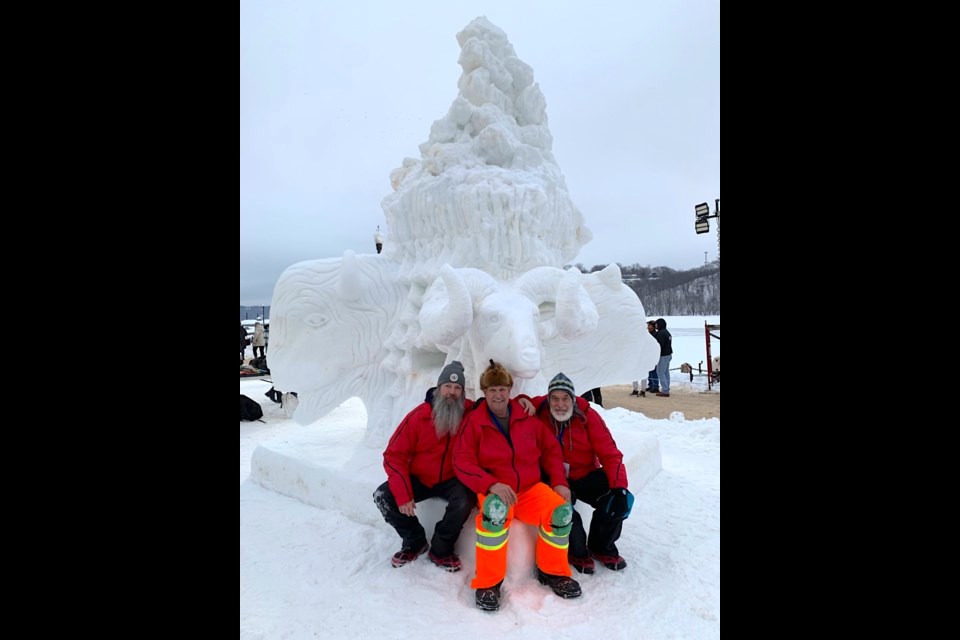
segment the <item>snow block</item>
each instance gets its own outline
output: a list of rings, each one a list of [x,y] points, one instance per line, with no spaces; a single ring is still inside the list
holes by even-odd
[[[364,446],[362,428],[345,435],[343,430],[309,428],[295,439],[265,441],[258,446],[252,455],[250,479],[266,488],[319,508],[337,510],[352,520],[381,529],[388,535],[396,535],[384,521],[372,498],[373,492],[387,479],[382,464],[382,452]],[[616,434],[629,475],[631,491],[637,496],[637,507],[643,509],[642,488],[662,467],[659,441],[649,434]],[[534,570],[537,528],[514,520],[510,530],[507,585],[520,578],[527,580]],[[464,526],[456,546],[456,551],[461,557],[464,572],[471,576],[474,570],[475,526],[475,510]],[[417,513],[429,541],[436,523],[442,516],[447,503],[435,497],[417,504]],[[575,506],[588,530],[593,511],[589,505],[579,503]]]

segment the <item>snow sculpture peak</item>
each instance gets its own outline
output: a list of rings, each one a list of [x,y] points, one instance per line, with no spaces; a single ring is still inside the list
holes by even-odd
[[[408,158],[390,176],[394,191],[381,202],[390,229],[385,254],[401,264],[400,276],[414,279],[436,276],[442,264],[482,269],[497,278],[513,278],[539,266],[561,267],[573,259],[592,236],[568,192],[562,172],[552,154],[552,137],[547,124],[546,101],[534,79],[533,69],[518,58],[505,33],[483,17],[476,18],[456,36],[461,48],[459,63],[463,71],[458,83],[458,94],[444,117],[433,123],[428,140],[420,145],[420,159]]]

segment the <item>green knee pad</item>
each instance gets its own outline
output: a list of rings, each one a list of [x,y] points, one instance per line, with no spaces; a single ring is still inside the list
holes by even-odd
[[[568,535],[572,527],[572,522],[573,508],[571,503],[565,503],[555,508],[552,515],[551,524],[553,534],[557,536],[564,536]]]
[[[495,533],[503,531],[508,512],[508,507],[497,495],[490,493],[484,500],[482,508],[482,515],[485,528],[489,531]]]

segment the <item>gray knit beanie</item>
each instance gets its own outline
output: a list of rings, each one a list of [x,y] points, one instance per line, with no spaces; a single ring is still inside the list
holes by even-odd
[[[465,389],[465,378],[463,365],[458,361],[454,360],[444,367],[439,377],[437,385],[438,389],[444,383],[458,384]]]

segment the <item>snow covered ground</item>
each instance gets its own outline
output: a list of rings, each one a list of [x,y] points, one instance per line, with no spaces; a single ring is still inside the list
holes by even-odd
[[[583,597],[572,600],[558,599],[533,576],[532,536],[514,535],[502,609],[492,614],[476,609],[469,581],[473,566],[470,519],[457,546],[464,563],[464,571],[450,575],[423,558],[401,569],[392,569],[389,559],[399,547],[399,538],[373,508],[371,494],[386,475],[371,468],[323,476],[323,496],[311,496],[310,503],[348,503],[347,508],[319,508],[264,488],[250,478],[253,453],[262,442],[261,461],[270,452],[299,447],[301,442],[324,442],[305,456],[344,460],[359,451],[373,460],[379,452],[362,451],[366,416],[362,403],[353,398],[308,428],[297,425],[263,395],[271,384],[258,380],[241,380],[239,390],[264,406],[264,422],[240,423],[240,638],[448,638],[452,633],[474,638],[510,632],[512,638],[720,638],[720,419],[687,421],[677,415],[667,420],[654,420],[624,409],[600,410],[625,455],[630,472],[653,437],[658,441],[663,468],[643,486],[631,475],[636,504],[618,545],[629,566],[618,574],[601,568],[591,576],[573,575],[582,584]],[[441,508],[427,501],[417,507],[429,536]],[[690,386],[689,381],[676,379],[674,386]]]

